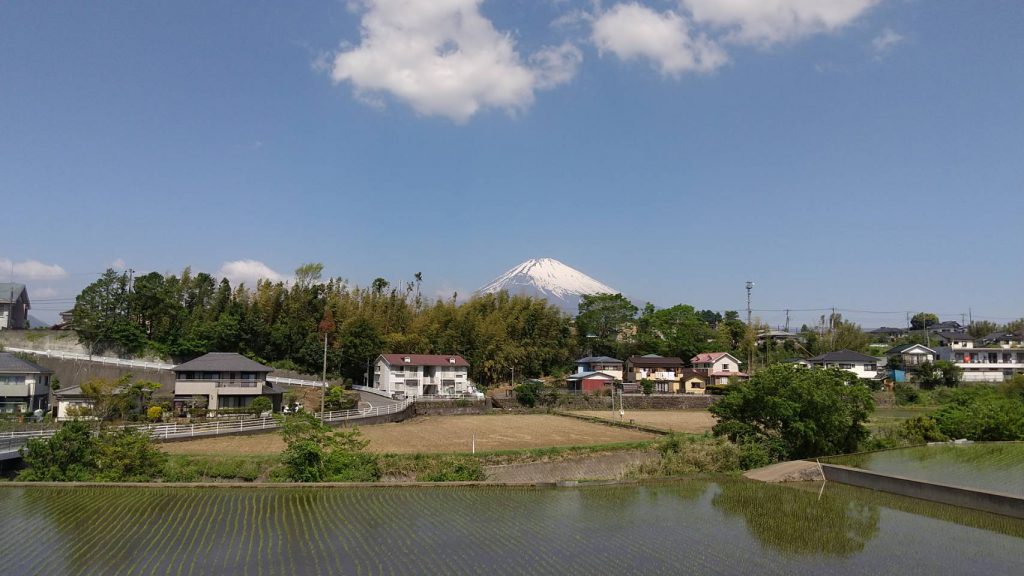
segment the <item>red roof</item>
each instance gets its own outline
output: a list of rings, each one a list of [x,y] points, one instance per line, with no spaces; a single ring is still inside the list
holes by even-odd
[[[381,356],[391,365],[432,366],[455,366],[468,367],[469,363],[464,358],[459,355],[435,355],[413,354],[382,354]],[[408,363],[404,360],[408,358]]]
[[[729,354],[726,352],[714,352],[710,353],[702,353],[695,356],[691,359],[691,363],[711,363],[715,362],[723,357]]]

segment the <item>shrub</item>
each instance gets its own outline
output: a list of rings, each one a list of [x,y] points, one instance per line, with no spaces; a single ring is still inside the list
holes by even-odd
[[[282,436],[286,444],[281,460],[288,478],[297,482],[344,481],[370,481],[379,479],[380,471],[374,455],[363,452],[369,441],[362,439],[358,429],[334,431],[312,413],[300,412],[293,415],[279,416]]]
[[[669,477],[701,473],[726,473],[738,471],[741,466],[741,451],[739,447],[723,438],[708,436],[691,436],[680,434],[671,434],[658,446],[662,456],[659,461],[640,465],[629,473],[633,477]]]
[[[941,430],[935,420],[927,416],[917,416],[901,423],[898,429],[898,433],[901,438],[910,444],[921,444],[929,442],[939,442],[948,440],[948,438]]]
[[[132,429],[122,429],[112,433],[102,433],[98,440],[98,454],[96,460],[96,479],[104,481],[132,481],[143,482],[159,477],[167,459],[167,454],[155,446],[147,433]]]
[[[486,480],[486,475],[480,462],[473,458],[452,456],[445,456],[429,460],[424,468],[417,474],[416,480],[426,482],[480,481]]]
[[[50,439],[30,439],[21,452],[26,467],[19,475],[19,480],[32,481],[86,481],[91,480],[96,468],[96,461],[98,453],[97,441],[88,423],[77,421],[66,422]]]
[[[163,409],[159,406],[150,406],[147,410],[147,419],[152,422],[157,422],[161,420],[163,412]]]
[[[920,391],[916,387],[903,383],[896,383],[894,386],[894,391],[895,401],[897,405],[910,405],[918,403],[921,397]]]
[[[260,396],[253,399],[251,406],[252,413],[255,415],[259,415],[272,410],[272,401],[267,396]]]
[[[652,394],[654,390],[654,384],[651,380],[647,379],[641,379],[640,384],[643,394],[648,396]]]
[[[951,396],[950,400],[931,416],[942,433],[951,438],[965,438],[978,441],[1007,441],[1024,440],[1024,402],[1006,396],[996,389],[988,386],[975,386],[956,390]]]
[[[526,407],[532,408],[536,405],[540,397],[542,390],[542,385],[538,382],[532,382],[528,381],[516,386],[514,389],[518,403]]]

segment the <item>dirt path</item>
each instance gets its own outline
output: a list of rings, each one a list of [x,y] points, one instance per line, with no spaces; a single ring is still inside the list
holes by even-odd
[[[488,480],[496,482],[555,482],[569,480],[609,480],[620,479],[628,469],[639,464],[656,460],[660,456],[655,452],[616,452],[553,462],[539,462],[485,467]]]
[[[620,418],[618,414],[613,415],[610,410],[587,410],[585,411],[573,411],[569,413],[579,415],[629,423],[630,421],[643,425],[663,430],[698,434],[710,431],[717,421],[707,410],[626,410],[624,415]]]
[[[815,462],[801,461],[788,461],[745,472],[744,476],[749,479],[772,483],[806,481],[822,480],[819,466]]]

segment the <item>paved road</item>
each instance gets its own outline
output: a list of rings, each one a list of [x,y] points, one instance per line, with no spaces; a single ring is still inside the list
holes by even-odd
[[[398,401],[375,394],[364,392],[359,392],[361,398],[360,403],[360,407],[362,408],[368,405],[372,407],[383,406],[400,403]]]

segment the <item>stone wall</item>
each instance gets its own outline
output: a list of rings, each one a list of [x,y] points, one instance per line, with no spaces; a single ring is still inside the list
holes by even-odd
[[[719,400],[722,396],[706,395],[622,395],[622,402],[625,409],[706,409]],[[611,409],[611,397],[594,396],[590,397],[578,397],[566,396],[557,405],[558,409],[565,410]],[[618,405],[618,397],[615,404]]]

